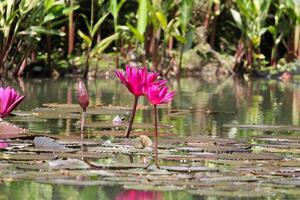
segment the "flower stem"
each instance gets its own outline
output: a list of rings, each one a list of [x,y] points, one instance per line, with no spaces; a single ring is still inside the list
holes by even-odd
[[[85,121],[86,116],[86,112],[85,109],[82,113],[81,126],[81,133],[85,132],[84,131]]]
[[[129,136],[132,126],[136,111],[137,104],[138,102],[138,98],[140,97],[136,96],[135,95],[134,103],[132,109],[130,120],[126,131],[126,137],[129,138]]]
[[[155,155],[155,163],[157,167],[159,167],[158,156],[158,138],[157,123],[157,107],[158,106],[154,105],[154,119],[155,135],[155,147],[154,149],[155,153],[154,151]]]

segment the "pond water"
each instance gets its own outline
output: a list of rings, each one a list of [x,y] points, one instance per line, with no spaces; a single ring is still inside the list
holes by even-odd
[[[232,125],[300,125],[300,85],[295,82],[285,82],[274,80],[251,80],[247,81],[230,78],[220,81],[210,81],[191,78],[183,78],[179,80],[171,80],[169,84],[170,88],[176,91],[176,96],[173,102],[163,106],[159,110],[159,123],[171,126],[168,131],[180,136],[206,136],[219,138],[240,139],[262,136],[279,136],[283,135],[298,136],[299,132],[288,130],[280,131],[246,128],[239,128]],[[7,199],[138,199],[210,199],[226,199],[253,198],[257,199],[274,198],[295,199],[295,194],[283,191],[291,188],[280,187],[280,192],[269,196],[255,197],[245,195],[241,196],[229,195],[215,195],[213,191],[209,194],[202,195],[184,191],[148,191],[129,189],[124,189],[120,186],[108,185],[87,185],[44,183],[40,181],[12,180],[4,179],[0,186],[0,199]],[[29,112],[38,107],[42,107],[44,103],[77,104],[76,89],[78,79],[60,79],[56,80],[48,79],[22,79],[9,82],[3,81],[2,86],[11,85],[26,95],[26,100],[17,108],[23,111]],[[90,106],[130,106],[134,97],[128,93],[126,88],[116,80],[97,80],[88,80],[87,85],[90,97]],[[24,120],[19,116],[14,116],[7,118],[10,122],[27,129],[33,133],[42,133],[66,136],[78,135],[79,130],[78,125],[79,118],[67,118],[36,120]],[[146,100],[142,97],[139,102],[139,108],[146,108],[137,110],[135,122],[146,124],[152,123],[151,110]],[[97,116],[88,116],[89,121],[111,121],[116,115],[101,115]],[[121,115],[128,120],[128,114]]]

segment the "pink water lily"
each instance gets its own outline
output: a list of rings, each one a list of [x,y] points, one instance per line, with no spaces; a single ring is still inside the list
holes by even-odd
[[[159,73],[155,72],[148,72],[146,67],[141,68],[137,67],[126,66],[125,72],[124,74],[121,72],[117,70],[115,72],[118,77],[121,81],[128,89],[132,94],[136,96],[140,96],[144,95],[144,87],[155,82],[159,75]]]
[[[134,102],[132,109],[131,115],[128,126],[126,132],[126,137],[129,137],[130,132],[132,127],[132,125],[135,115],[137,105],[139,97],[145,95],[145,91],[147,90],[148,86],[154,84],[158,85],[162,85],[166,83],[166,81],[164,80],[157,81],[158,76],[159,78],[159,73],[155,72],[148,72],[146,67],[141,68],[137,67],[126,66],[125,73],[123,73],[117,70],[115,72],[117,76],[121,81],[135,97]]]
[[[157,105],[166,103],[170,102],[174,98],[175,92],[169,92],[169,90],[167,86],[158,84],[151,84],[153,85],[149,85],[146,89],[146,95],[149,101],[153,106],[154,108],[153,115],[154,113],[154,117],[155,137],[155,143],[154,141],[155,148],[154,146],[155,162],[156,166],[159,167],[158,156],[158,135],[157,126],[158,122],[157,117]]]
[[[146,95],[149,101],[152,105],[157,105],[166,103],[170,102],[173,98],[175,94],[175,92],[170,92],[168,91],[168,87],[163,85],[163,86],[155,84],[151,84],[153,85],[148,86],[146,93]]]
[[[8,87],[6,88],[0,87],[0,118],[3,118],[7,116],[22,102],[25,97],[26,96],[19,95],[15,90],[15,89]]]

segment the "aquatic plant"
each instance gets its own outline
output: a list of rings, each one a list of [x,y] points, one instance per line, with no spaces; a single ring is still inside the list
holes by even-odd
[[[78,86],[77,92],[78,102],[80,106],[81,106],[83,110],[82,114],[81,127],[81,132],[83,132],[85,122],[86,110],[87,106],[88,108],[89,102],[89,97],[88,92],[82,80],[78,83]]]
[[[236,53],[236,63],[240,64],[241,59],[245,56],[247,62],[245,67],[250,69],[254,67],[259,67],[261,63],[260,64],[260,59],[264,58],[264,55],[260,53],[260,49],[259,48],[262,40],[262,36],[268,29],[266,25],[269,9],[272,1],[264,0],[251,1],[249,0],[237,0],[236,3],[239,10],[231,9],[231,13],[233,18],[235,22],[236,27],[241,31],[241,36]]]
[[[90,58],[91,58],[96,55],[100,55],[100,57],[103,52],[114,40],[118,38],[118,33],[115,33],[105,38],[104,38],[100,41],[94,46],[93,47],[93,42],[97,33],[100,28],[100,27],[105,20],[109,14],[108,10],[102,13],[101,14],[100,12],[101,16],[94,24],[95,6],[94,0],[91,1],[91,6],[90,21],[88,22],[87,16],[82,14],[81,16],[83,17],[88,32],[86,35],[83,31],[79,30],[78,29],[78,34],[82,39],[82,43],[86,51],[85,68],[83,76],[85,78],[87,78],[89,70]],[[97,2],[99,7],[101,7],[103,3],[104,2],[101,1]]]
[[[145,86],[150,85],[155,82],[159,75],[159,73],[155,72],[148,72],[146,67],[141,68],[137,67],[132,67],[127,65],[126,67],[125,74],[117,70],[115,72],[117,76],[121,81],[135,97],[134,102],[132,109],[131,116],[129,122],[129,124],[126,131],[126,137],[129,137],[133,121],[135,116],[136,108],[139,97],[140,96],[144,95]],[[166,82],[162,80],[157,82],[159,83],[157,84],[163,84]]]
[[[6,87],[7,88],[0,87],[0,119],[1,119],[7,116],[22,102],[25,97],[26,96],[19,95],[14,88]]]
[[[164,85],[152,84],[146,88],[146,95],[149,101],[153,106],[154,121],[155,133],[155,143],[154,141],[155,147],[155,162],[156,166],[159,166],[158,159],[158,141],[157,122],[157,105],[166,103],[170,102],[174,98],[175,92],[169,92],[169,91],[168,87]]]

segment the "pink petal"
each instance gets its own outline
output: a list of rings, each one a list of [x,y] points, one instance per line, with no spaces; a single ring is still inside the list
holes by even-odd
[[[162,86],[164,87],[161,87],[159,94],[159,97],[162,98],[165,96],[168,91],[168,88],[166,86]]]
[[[154,72],[149,72],[147,78],[147,83],[152,83],[153,82],[158,78],[159,74],[160,73]]]
[[[23,100],[25,97],[26,96],[18,96],[16,100],[10,105],[6,112],[8,114],[12,112]]]
[[[165,103],[169,102],[174,98],[175,94],[175,92],[171,92],[169,93],[163,98],[162,102]]]
[[[117,70],[115,70],[115,73],[119,79],[120,79],[122,83],[125,83],[126,81],[126,79],[123,73]]]

